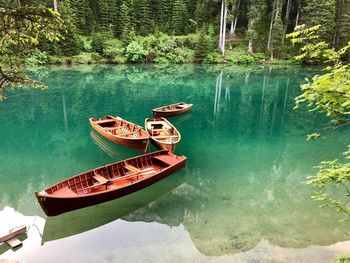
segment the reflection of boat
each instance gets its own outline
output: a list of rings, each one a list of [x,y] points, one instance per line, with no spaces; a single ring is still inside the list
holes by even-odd
[[[169,121],[164,118],[160,117],[162,118],[147,118],[145,121],[145,128],[146,130],[149,134],[151,138],[152,143],[158,148],[161,149],[166,149],[172,152],[174,151],[176,146],[181,139],[181,136],[179,132]]]
[[[149,139],[149,135],[142,127],[135,124],[122,119],[123,118],[110,116],[109,115],[101,118],[90,118],[89,120],[92,127],[99,133],[103,136],[112,141],[119,144],[146,152],[148,147]]]
[[[94,143],[99,147],[106,153],[113,158],[121,160],[121,159],[125,159],[131,156],[138,155],[136,154],[140,153],[133,149],[124,147],[114,143],[108,140],[104,137],[102,136],[94,130],[91,130],[90,134],[92,139],[93,139],[93,143]]]
[[[191,119],[192,118],[192,114],[190,113],[185,115],[176,116],[171,120],[174,125],[177,125],[187,121]]]
[[[81,233],[90,230],[108,223],[127,215],[134,211],[144,207],[163,196],[167,196],[169,192],[182,185],[184,181],[184,177],[182,173],[178,173],[166,178],[160,182],[135,193],[112,201],[63,214],[59,216],[47,218],[42,239],[42,243],[63,238]]]
[[[188,111],[192,108],[193,104],[189,104],[182,102],[178,103],[172,104],[171,105],[163,106],[156,108],[152,110],[153,114],[153,116],[158,117],[166,117],[178,115],[184,113]]]
[[[11,259],[17,253],[16,248],[23,244],[23,252],[27,249],[31,249],[36,244],[40,243],[41,238],[40,233],[42,233],[44,226],[45,220],[38,216],[26,216],[23,214],[8,206],[5,206],[0,212],[0,263],[2,258],[6,258]],[[8,244],[7,239],[15,236],[15,243]]]
[[[15,227],[4,233],[0,233],[0,243],[2,242],[6,242],[10,246],[13,248],[20,246],[23,243],[16,237],[19,236],[19,235],[24,233],[27,231],[27,227],[24,225],[19,226]]]
[[[166,177],[184,167],[186,160],[186,156],[177,156],[165,150],[142,155],[114,163],[91,170],[67,179],[49,187],[39,193],[34,192],[44,212],[49,216],[54,216],[69,211],[115,199],[144,188]]]

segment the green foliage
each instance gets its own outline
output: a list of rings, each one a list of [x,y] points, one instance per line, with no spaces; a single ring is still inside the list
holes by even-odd
[[[26,59],[26,63],[30,65],[43,65],[48,63],[48,57],[46,53],[47,52],[36,51],[36,52],[31,55],[31,56]]]
[[[307,83],[301,86],[303,93],[296,98],[296,109],[302,103],[306,103],[313,111],[317,110],[326,113],[331,119],[333,123],[343,122],[339,127],[350,124],[348,121],[350,113],[350,64],[343,64],[340,59],[347,51],[350,47],[350,42],[344,47],[339,50],[333,48],[329,48],[325,42],[313,42],[318,39],[317,32],[319,25],[314,27],[305,29],[304,27],[297,28],[296,32],[289,35],[294,43],[307,43],[301,48],[302,54],[297,57],[304,60],[316,58],[329,64],[324,70],[325,74],[313,76],[311,80],[307,79]],[[322,207],[329,206],[335,207],[338,213],[343,213],[350,217],[350,204],[349,200],[350,194],[350,163],[341,163],[337,160],[331,161],[324,161],[318,166],[319,170],[317,174],[308,178],[306,183],[315,187],[317,190],[312,198],[323,203]],[[321,134],[315,133],[308,136],[308,139],[319,138]],[[345,154],[345,159],[350,159],[350,144],[348,150]],[[346,199],[340,198],[334,194],[342,192]]]
[[[84,44],[83,40],[79,37],[75,31],[75,29],[71,27],[68,27],[66,31],[62,34],[64,40],[58,42],[57,46],[58,46],[59,53],[64,56],[72,56],[77,55],[83,50]]]
[[[350,256],[340,256],[339,258],[338,256],[336,263],[350,263]]]
[[[313,112],[315,110],[325,112],[327,116],[331,117],[332,121],[335,123],[349,119],[350,111],[350,64],[343,65],[340,59],[347,51],[350,47],[350,41],[348,45],[337,51],[333,48],[328,48],[328,45],[324,41],[314,44],[309,42],[318,39],[317,32],[320,26],[315,26],[307,29],[303,26],[287,36],[295,43],[303,43],[308,42],[305,46],[301,48],[302,53],[295,58],[298,60],[303,60],[310,61],[310,59],[315,59],[329,63],[333,63],[333,67],[327,66],[324,70],[325,74],[313,76],[311,80],[306,79],[307,83],[301,86],[303,93],[296,98],[296,108],[299,107],[300,103],[307,103]]]
[[[130,39],[130,35],[133,34],[134,34],[134,24],[132,18],[132,13],[131,15],[132,9],[132,7],[127,4],[128,3],[123,1],[123,3],[120,8],[120,14],[118,23],[119,31],[120,36],[123,41],[128,42]]]
[[[264,55],[260,53],[256,53],[252,54],[248,53],[245,48],[241,47],[238,47],[227,51],[225,57],[227,62],[231,64],[249,64],[263,62],[265,57],[264,56]]]
[[[350,0],[345,0],[341,1],[337,1],[337,17],[336,21],[337,23],[336,27],[337,31],[336,38],[336,47],[339,48],[345,45],[350,39],[350,29],[349,31],[350,25]]]
[[[208,54],[206,54],[208,55],[204,58],[202,63],[207,64],[212,64],[223,63],[224,61],[224,60],[222,56],[222,55],[217,52],[213,52]]]
[[[350,70],[349,65],[336,65],[331,69],[327,69],[325,74],[313,76],[311,80],[306,79],[308,83],[301,85],[303,93],[296,98],[296,107],[298,107],[300,103],[306,103],[310,107],[312,111],[317,110],[326,113],[327,116],[331,117],[333,122],[336,123],[349,119],[350,111]]]
[[[336,16],[336,0],[308,0],[304,6],[301,18],[302,22],[306,24],[307,28],[316,25],[320,25],[320,32],[319,30],[320,39],[328,43],[331,43],[334,36]]]
[[[210,37],[211,36],[206,35],[204,28],[200,31],[200,32],[198,36],[197,42],[195,46],[195,62],[203,62],[203,61],[207,56],[207,55],[213,51],[214,51],[214,48],[213,43]]]
[[[77,28],[81,34],[86,35],[90,34],[93,30],[93,22],[94,20],[93,13],[89,5],[89,1],[87,0],[71,0],[71,6],[73,13],[73,18],[74,24]],[[61,2],[60,4],[60,10],[62,7]]]
[[[186,28],[187,23],[188,25],[188,16],[186,6],[183,0],[175,0],[174,4],[174,8],[171,22],[171,26],[172,32],[176,35],[180,35],[186,33],[187,33]]]
[[[308,134],[307,136],[307,140],[311,140],[321,137],[321,134],[317,133],[311,133],[313,134]]]
[[[29,78],[25,72],[25,68],[28,62],[27,60],[36,50],[35,46],[38,46],[40,38],[44,38],[50,41],[58,41],[61,37],[60,33],[63,28],[63,22],[59,14],[50,9],[45,8],[41,6],[32,7],[28,6],[21,6],[14,4],[5,8],[0,4],[0,16],[2,20],[0,24],[0,93],[7,85],[14,87],[24,85],[30,85],[34,87],[40,86],[38,82]],[[0,94],[0,99],[3,98]]]
[[[135,41],[133,41],[127,46],[125,54],[129,61],[134,62],[141,62],[146,57],[148,53],[146,49],[145,51],[142,46]]]
[[[105,50],[107,46],[107,43],[108,35],[104,33],[97,33],[92,36],[91,44],[92,50],[92,51],[97,53],[101,56],[103,56],[105,54]]]
[[[151,24],[152,26],[151,15],[150,1],[148,0],[143,0],[139,2],[139,6],[138,8],[139,12],[137,12],[138,16],[138,31],[139,31],[141,35],[147,35],[152,29]]]
[[[107,40],[105,43],[106,45],[104,49],[104,53],[103,54],[106,59],[107,57],[108,62],[113,63],[123,63],[120,61],[122,61],[126,62],[127,59],[124,56],[125,49],[122,42],[116,39],[111,39],[113,40]],[[121,60],[121,58],[125,58],[123,59]]]
[[[330,206],[336,208],[337,213],[344,213],[350,217],[350,199],[349,201],[350,193],[350,163],[341,163],[337,160],[332,161],[324,161],[318,166],[319,170],[315,176],[308,177],[306,183],[315,187],[317,190],[312,197],[314,200],[322,202],[322,207]],[[346,200],[339,199],[335,193],[339,194],[341,191],[346,198]],[[348,150],[348,151],[344,153],[346,157],[344,158],[350,159],[350,144]],[[343,220],[349,220],[350,218],[347,218]]]

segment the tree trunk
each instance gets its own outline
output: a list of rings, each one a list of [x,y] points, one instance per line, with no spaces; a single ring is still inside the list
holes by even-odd
[[[251,34],[249,37],[248,47],[247,52],[251,54],[253,54],[253,37]],[[250,31],[254,29],[252,29],[253,23],[254,22],[252,18],[249,18],[248,23],[248,30],[250,30]]]
[[[299,2],[297,12],[295,24],[295,27],[298,26],[300,12],[301,0],[299,0]]]
[[[221,50],[222,42],[222,33],[223,29],[222,31],[223,26],[224,6],[224,1],[226,0],[222,0],[221,12],[220,19],[220,28],[219,43],[219,47]]]
[[[234,36],[234,20],[236,19],[232,20],[231,23],[229,35],[231,36]],[[233,4],[232,8],[231,13],[234,14],[235,9]],[[236,18],[237,15],[235,15],[235,18]]]
[[[288,0],[287,3],[285,18],[285,19],[284,23],[285,22],[283,34],[282,40],[282,44],[284,44],[285,38],[286,32],[287,34],[287,29],[289,20],[290,8],[292,1],[293,0]]]
[[[222,55],[226,54],[225,53],[225,47],[226,31],[226,26],[227,10],[228,12],[226,5],[225,8],[223,20],[223,25],[222,40],[222,45],[221,47]]]
[[[238,0],[238,2],[236,8],[236,12],[234,22],[232,19],[231,24],[230,35],[235,37],[236,36],[235,33],[236,28],[237,24],[238,17],[240,5],[240,1],[242,0]],[[233,8],[232,9],[233,11]]]
[[[267,47],[267,49],[271,49],[270,48],[272,37],[272,31],[275,17],[276,5],[277,0],[274,0],[273,4],[273,8],[271,16],[271,19],[269,33]]]
[[[299,19],[300,10],[301,0],[299,0],[297,12],[295,23],[295,27],[299,26],[298,25]],[[295,44],[296,43],[292,43],[293,48]]]
[[[53,3],[54,11],[57,11],[58,10],[57,5],[57,0],[53,0]]]

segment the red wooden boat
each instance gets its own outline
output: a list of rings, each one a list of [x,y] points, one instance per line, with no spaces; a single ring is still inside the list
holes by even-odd
[[[100,134],[115,143],[119,144],[139,150],[145,152],[147,151],[149,143],[149,135],[142,127],[130,122],[126,121],[119,117],[115,117],[108,115],[101,118],[90,118],[89,120],[92,127]]]
[[[192,108],[193,104],[189,104],[182,102],[178,103],[177,103],[153,109],[152,112],[153,112],[153,116],[158,117],[166,117],[178,115],[184,113],[188,111]]]
[[[57,215],[66,212],[108,201],[124,196],[144,188],[157,182],[184,167],[187,159],[185,156],[177,156],[165,150],[150,153],[120,161],[82,173],[53,185],[40,192],[35,192],[37,199],[45,213],[49,216]]]
[[[162,149],[166,149],[172,152],[174,151],[176,146],[179,142],[181,140],[181,136],[179,132],[169,121],[164,118],[160,117],[162,118],[147,118],[145,121],[145,128],[146,130],[149,134],[151,138],[151,141],[157,148]]]

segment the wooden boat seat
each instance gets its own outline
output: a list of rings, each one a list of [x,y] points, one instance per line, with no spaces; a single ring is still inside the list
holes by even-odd
[[[141,172],[141,170],[131,165],[125,164],[124,167],[128,170],[132,172]]]
[[[98,174],[96,174],[91,177],[97,181],[98,182],[92,185],[81,189],[77,191],[77,194],[83,194],[90,191],[91,190],[100,186],[102,186],[104,185],[106,190],[108,189],[108,185],[113,181],[107,179],[102,176]]]
[[[111,181],[102,176],[98,174],[95,174],[93,177],[95,180],[101,184],[106,184]]]
[[[169,129],[153,129],[152,127],[151,131],[153,132],[157,132],[166,131]]]
[[[168,165],[173,165],[173,158],[172,158],[167,155],[157,155],[159,156],[154,156],[153,158],[158,160]]]
[[[125,135],[130,135],[139,133],[141,131],[132,131],[134,132],[129,132],[122,134]]]
[[[109,120],[98,120],[94,122],[97,124],[112,123],[115,123],[115,120],[111,119],[107,119]]]
[[[161,135],[157,136],[151,136],[154,138],[158,139],[171,138],[175,138],[179,136],[177,135]]]
[[[151,167],[141,170],[135,167],[133,168],[135,168],[139,170],[139,171],[131,173],[131,174],[119,177],[110,181],[113,183],[117,183],[116,182],[128,179],[131,179],[135,177],[140,176],[151,174],[157,172],[155,168]],[[131,167],[133,167],[132,165]]]

